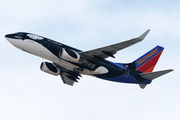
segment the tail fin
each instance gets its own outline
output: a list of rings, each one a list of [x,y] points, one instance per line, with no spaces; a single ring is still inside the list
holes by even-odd
[[[138,71],[140,71],[144,73],[152,72],[162,52],[164,48],[160,46],[157,46],[151,50],[136,60],[135,59],[136,69]]]
[[[133,62],[128,64],[123,64],[124,66],[129,68],[130,69],[137,71],[139,71],[137,79],[139,76],[139,78],[145,79],[143,80],[139,79],[138,81],[138,79],[136,80],[140,83],[138,83],[141,88],[143,89],[147,86],[146,85],[151,83],[152,80],[163,75],[168,73],[174,70],[172,70],[172,69],[160,71],[154,72],[152,72],[156,64],[162,53],[164,49],[164,48],[160,46],[157,46],[151,50]],[[146,83],[145,81],[147,80],[151,80],[149,81],[150,83]]]

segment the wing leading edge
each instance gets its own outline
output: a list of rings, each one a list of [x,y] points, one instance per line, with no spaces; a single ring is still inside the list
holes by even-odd
[[[83,52],[80,53],[81,56],[85,58],[87,58],[91,60],[94,59],[95,56],[97,56],[101,58],[106,59],[108,57],[114,57],[113,55],[117,53],[117,51],[118,51],[130,46],[143,40],[149,32],[151,30],[149,29],[140,36],[136,38],[122,42],[115,44],[100,48],[96,49]]]

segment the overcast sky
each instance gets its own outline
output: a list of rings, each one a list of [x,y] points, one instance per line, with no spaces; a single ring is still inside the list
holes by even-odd
[[[121,120],[171,120],[179,120],[180,104],[180,82],[179,78],[180,44],[180,1],[174,0],[156,1],[158,0],[139,0],[138,2],[117,0],[36,0],[1,0],[0,9],[0,35],[1,39],[0,56],[1,60],[0,65],[0,120]],[[155,68],[155,71],[172,68],[174,71],[155,80],[143,90],[137,85],[130,84],[116,83],[103,80],[88,76],[83,76],[79,82],[72,87],[64,85],[60,77],[55,76],[42,72],[39,68],[44,59],[38,57],[22,51],[14,47],[4,38],[5,34],[19,32],[28,32],[37,34],[66,44],[84,51],[128,40],[132,38],[137,37],[148,29],[152,29],[145,40],[121,51],[116,54],[116,59],[107,59],[115,62],[126,63],[133,61],[151,49],[158,45],[165,47],[165,49]]]

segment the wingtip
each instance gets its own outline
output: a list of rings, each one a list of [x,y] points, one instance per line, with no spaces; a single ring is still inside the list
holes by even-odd
[[[173,69],[169,69],[170,72],[175,70]]]
[[[167,73],[174,71],[173,69],[168,69],[164,71],[168,72]]]
[[[147,35],[150,31],[150,29],[149,29],[140,36],[139,37],[140,40],[143,40]]]

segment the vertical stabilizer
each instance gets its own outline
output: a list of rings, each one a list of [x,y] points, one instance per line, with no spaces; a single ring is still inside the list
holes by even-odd
[[[143,72],[144,73],[152,72],[162,52],[164,48],[160,46],[158,46],[156,47],[139,58],[135,61],[136,66],[136,70],[139,71]]]

